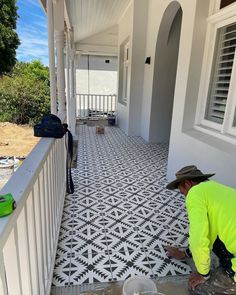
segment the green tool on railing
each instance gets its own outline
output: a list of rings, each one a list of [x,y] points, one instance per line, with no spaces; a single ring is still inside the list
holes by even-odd
[[[13,194],[7,193],[9,194],[1,195],[0,196],[0,217],[2,217],[8,215],[12,213],[16,207],[16,203],[12,195]]]

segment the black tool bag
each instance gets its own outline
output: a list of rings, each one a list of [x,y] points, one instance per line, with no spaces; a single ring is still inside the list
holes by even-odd
[[[62,124],[60,119],[55,115],[51,114],[47,115],[45,115],[42,119],[41,123],[34,126],[34,136],[39,137],[45,137],[62,138],[67,132],[67,137],[65,141],[67,153],[66,158],[66,191],[69,195],[74,193],[74,186],[72,178],[71,169],[72,162],[73,156],[73,137],[71,133],[68,129],[68,125],[66,124]]]
[[[45,137],[62,138],[66,132],[63,125],[61,121],[57,116],[52,114],[48,114],[43,117],[41,123],[34,126],[34,136],[39,137]]]

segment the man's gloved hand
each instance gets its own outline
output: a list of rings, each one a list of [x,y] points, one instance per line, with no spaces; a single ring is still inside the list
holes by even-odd
[[[174,258],[178,260],[183,260],[187,258],[187,256],[184,250],[179,249],[176,247],[170,246],[166,246],[164,247],[167,252],[167,256],[170,257]]]
[[[200,284],[205,283],[208,279],[210,277],[205,277],[200,274],[196,272],[193,272],[192,274],[191,272],[188,283],[189,289],[194,290],[196,286],[198,286]]]

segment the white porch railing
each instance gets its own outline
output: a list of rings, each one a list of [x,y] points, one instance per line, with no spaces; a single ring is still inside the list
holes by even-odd
[[[112,114],[117,111],[116,110],[116,106],[117,104],[116,100],[117,96],[115,95],[109,95],[87,94],[77,94],[77,118],[84,119],[82,118],[95,117],[105,118],[109,115],[107,114]]]
[[[65,194],[65,145],[64,138],[55,140],[43,137],[22,165],[11,178],[2,190],[0,194],[11,193],[17,202],[17,207],[13,214],[6,217],[0,218],[0,295],[49,295],[50,291],[59,232]]]

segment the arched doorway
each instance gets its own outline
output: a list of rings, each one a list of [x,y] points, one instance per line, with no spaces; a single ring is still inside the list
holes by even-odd
[[[150,142],[155,142],[160,143],[169,142],[170,135],[172,114],[174,95],[176,75],[178,59],[179,45],[180,36],[182,20],[182,10],[178,2],[174,1],[166,9],[162,19],[157,39],[155,58],[154,73],[153,82],[152,101],[150,123],[149,138]]]

